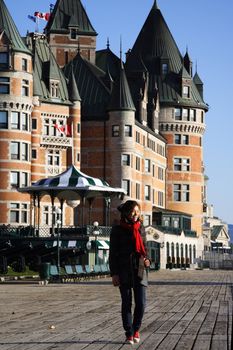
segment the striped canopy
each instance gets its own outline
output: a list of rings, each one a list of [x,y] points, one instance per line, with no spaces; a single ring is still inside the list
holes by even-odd
[[[61,199],[67,200],[71,200],[83,198],[93,198],[101,196],[106,197],[119,196],[123,197],[126,193],[124,189],[111,187],[109,185],[107,182],[100,179],[89,176],[76,169],[76,168],[73,164],[70,168],[62,173],[56,176],[39,180],[30,187],[25,187],[17,189],[19,192],[28,193],[42,196],[43,195],[48,194],[54,197]]]

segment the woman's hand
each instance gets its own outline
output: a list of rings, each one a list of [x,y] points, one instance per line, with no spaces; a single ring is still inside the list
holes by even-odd
[[[147,268],[151,267],[150,266],[150,260],[147,258],[145,258],[144,261],[144,266]]]
[[[113,275],[112,278],[112,282],[113,286],[118,287],[116,286],[120,286],[120,280],[118,275]]]

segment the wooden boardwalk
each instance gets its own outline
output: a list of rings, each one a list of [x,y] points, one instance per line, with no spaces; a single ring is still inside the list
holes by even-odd
[[[52,349],[71,350],[108,350],[129,349],[129,348],[149,350],[157,349],[162,350],[201,350],[214,349],[231,350],[232,325],[233,271],[177,271],[171,271],[150,272],[150,284],[147,295],[147,307],[141,330],[141,341],[139,345],[124,345],[124,333],[122,329],[120,310],[120,298],[118,288],[111,287],[110,278],[102,278],[81,283],[65,284],[50,284],[46,286],[42,286],[37,283],[24,283],[0,284],[0,350],[23,350],[31,349],[36,350]]]

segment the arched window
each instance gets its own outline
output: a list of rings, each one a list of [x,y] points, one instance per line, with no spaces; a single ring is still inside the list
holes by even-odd
[[[172,241],[171,246],[171,253],[172,259],[175,255],[175,253],[174,244]]]
[[[196,259],[196,247],[197,246],[193,245],[193,259]]]
[[[190,265],[192,262],[192,247],[190,243],[189,247],[189,251]]]
[[[180,257],[179,250],[179,245],[180,244],[176,243],[176,257]]]
[[[185,244],[185,258],[188,258],[188,246],[189,245]]]
[[[170,255],[170,247],[169,242],[166,243],[167,257],[167,262]]]
[[[181,245],[181,257],[184,257],[184,247],[182,242]]]

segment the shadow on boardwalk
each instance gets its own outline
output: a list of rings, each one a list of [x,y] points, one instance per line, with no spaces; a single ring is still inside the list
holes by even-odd
[[[120,310],[120,296],[117,288],[112,287],[110,278],[73,283],[41,285],[37,284],[18,283],[0,284],[0,308],[1,312],[0,325],[0,350],[25,350],[30,349],[37,350],[48,349],[77,350],[90,350],[107,349],[115,350],[130,347],[124,344],[124,333],[122,329]],[[150,273],[150,284],[147,295],[147,307],[141,330],[141,341],[139,345],[135,344],[133,348],[148,350],[199,350],[214,349],[230,350],[232,343],[232,310],[233,288],[233,271],[162,271]]]

